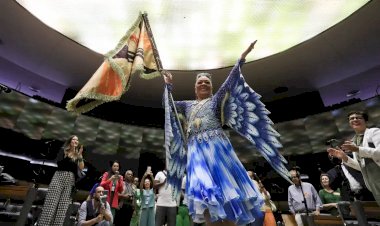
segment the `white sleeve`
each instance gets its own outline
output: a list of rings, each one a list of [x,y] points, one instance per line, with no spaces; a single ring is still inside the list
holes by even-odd
[[[159,171],[156,175],[154,179],[155,181],[159,181],[161,184],[163,182],[165,178],[164,179],[164,175],[162,171]]]
[[[360,165],[359,164],[357,160],[355,159],[350,158],[352,157],[347,156],[348,158],[347,162],[344,162],[343,160],[343,162],[345,165],[350,167],[359,171],[361,171]]]
[[[185,190],[186,186],[186,176],[184,176],[182,180],[181,189],[184,190]]]
[[[373,147],[368,147],[368,145],[367,144],[363,145],[365,147],[359,147],[359,152],[360,156],[366,158],[370,158],[374,160],[376,162],[380,161],[380,128],[373,128],[369,129],[368,139],[366,139],[366,142],[374,144],[375,148]]]

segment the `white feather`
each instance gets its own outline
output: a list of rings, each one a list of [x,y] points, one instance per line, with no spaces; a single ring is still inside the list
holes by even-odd
[[[235,119],[231,117],[228,122],[231,126],[232,125],[233,128],[233,125],[237,124],[236,123]]]
[[[239,95],[239,99],[244,100],[242,101],[246,101],[248,99],[249,95],[248,93],[244,92]]]
[[[253,136],[258,137],[259,135],[259,133],[257,129],[252,124],[248,124],[247,127],[247,132]]]
[[[245,104],[247,111],[253,111],[256,107],[257,106],[253,103],[248,101],[246,102],[245,103]]]
[[[275,154],[274,150],[264,141],[265,140],[260,139],[259,138],[258,143],[259,141],[258,146],[260,146],[262,151],[265,151],[266,154],[268,154],[268,156],[274,156]]]

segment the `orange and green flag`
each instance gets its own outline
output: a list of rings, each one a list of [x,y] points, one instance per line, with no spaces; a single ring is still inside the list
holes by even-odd
[[[161,75],[156,62],[154,52],[154,42],[151,34],[149,25],[147,20],[144,20],[144,16],[141,12],[139,17],[125,35],[121,39],[116,47],[105,55],[104,61],[81,90],[77,94],[73,99],[69,100],[66,106],[67,110],[79,113],[87,112],[104,103],[119,100],[124,93],[129,89],[132,78],[137,75],[145,79],[151,79]]]

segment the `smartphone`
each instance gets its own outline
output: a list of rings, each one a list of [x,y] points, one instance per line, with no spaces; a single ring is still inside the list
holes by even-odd
[[[153,171],[151,171],[151,166],[147,166],[147,171],[145,172],[149,173]]]

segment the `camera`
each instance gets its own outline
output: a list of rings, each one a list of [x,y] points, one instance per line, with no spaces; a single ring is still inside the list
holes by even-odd
[[[334,138],[326,141],[326,145],[330,146],[332,148],[337,148],[338,146],[338,149],[341,145],[343,143],[339,140]]]

